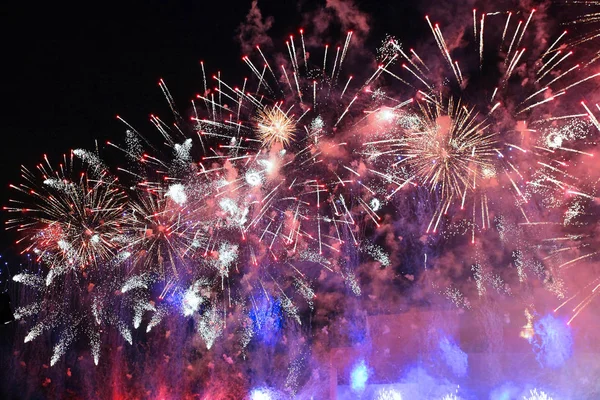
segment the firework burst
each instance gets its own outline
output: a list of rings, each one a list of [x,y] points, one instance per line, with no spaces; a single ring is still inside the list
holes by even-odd
[[[117,180],[96,164],[92,164],[89,173],[84,172],[77,178],[71,177],[75,155],[86,160],[93,156],[84,150],[74,150],[69,160],[65,159],[57,170],[52,170],[48,159],[37,167],[41,179],[23,166],[22,173],[26,182],[12,188],[29,197],[28,201],[12,200],[13,206],[4,208],[9,212],[17,213],[19,217],[8,220],[7,224],[9,229],[16,229],[26,235],[17,242],[26,241],[24,252],[32,252],[49,264],[51,268],[62,269],[68,268],[83,269],[111,259],[118,251],[123,239],[122,222],[122,215],[126,202],[126,195],[117,184]]]
[[[262,109],[256,118],[258,128],[257,129],[257,135],[265,147],[271,147],[271,145],[278,143],[285,147],[294,139],[295,123],[277,106],[273,106],[273,107]]]
[[[463,199],[469,190],[475,189],[474,183],[493,170],[493,159],[496,155],[495,150],[495,133],[487,132],[488,126],[485,120],[479,122],[472,116],[473,110],[462,106],[460,102],[455,105],[452,99],[448,99],[448,104],[437,103],[431,108],[421,105],[422,116],[417,119],[419,125],[406,132],[402,141],[398,144],[399,150],[397,154],[402,158],[397,164],[405,163],[413,171],[419,182],[434,190],[439,190],[447,203],[457,198]]]

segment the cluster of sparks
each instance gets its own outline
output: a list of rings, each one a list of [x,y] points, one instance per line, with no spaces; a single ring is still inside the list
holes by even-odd
[[[501,237],[509,227],[524,237],[526,228],[552,222],[537,219],[529,204],[546,202],[567,210],[565,227],[579,221],[587,203],[595,200],[591,187],[569,172],[570,165],[594,156],[579,143],[592,141],[600,107],[581,103],[579,113],[566,115],[552,109],[555,100],[598,80],[589,63],[568,65],[574,57],[562,35],[540,53],[530,52],[523,44],[537,40],[531,30],[537,11],[525,13],[502,12],[478,14],[474,9],[472,44],[480,62],[473,68],[458,63],[439,26],[426,17],[440,52],[421,56],[413,49],[407,52],[395,38],[384,42],[377,65],[363,83],[345,73],[354,34],[349,31],[342,47],[307,50],[302,29],[298,44],[292,35],[286,43],[288,60],[277,68],[257,45],[255,54],[242,57],[253,75],[239,87],[226,83],[219,73],[213,75],[214,87],[209,87],[202,62],[204,88],[192,103],[192,123],[182,118],[164,81],[158,82],[176,118],[172,126],[154,115],[150,118],[172,154],[168,159],[127,122],[126,145],[107,143],[126,157],[128,163],[112,173],[96,153],[76,149],[55,168],[46,157],[36,173],[23,168],[24,183],[13,187],[20,195],[5,209],[15,215],[7,224],[22,233],[23,252],[34,253],[45,268],[45,275],[22,273],[14,279],[40,290],[39,301],[17,310],[17,317],[44,315],[27,336],[27,342],[47,330],[62,328],[52,359],[53,365],[81,331],[89,336],[94,360],[98,362],[102,328],[113,325],[131,343],[131,325],[137,330],[148,312],[147,332],[173,311],[166,301],[176,301],[176,312],[195,319],[197,330],[209,349],[227,329],[228,316],[236,309],[259,311],[261,299],[276,302],[285,314],[300,325],[303,306],[312,308],[316,296],[313,287],[321,273],[341,278],[355,295],[361,294],[351,255],[360,249],[384,267],[392,267],[389,254],[366,238],[364,232],[381,227],[383,213],[393,209],[395,197],[424,185],[431,194],[436,209],[425,224],[427,234],[451,228],[456,220],[465,220],[473,244],[477,233],[497,225]],[[473,270],[481,296],[487,284],[510,294],[501,279],[476,265]],[[494,199],[502,192],[523,220],[513,225],[502,223],[500,201]],[[504,60],[496,79],[480,80],[490,66],[484,58],[492,47]],[[457,288],[448,287],[443,293],[457,305],[469,308],[470,303]],[[559,270],[599,254],[592,251],[563,262],[551,270]],[[246,320],[242,341],[246,346],[259,328]],[[555,255],[563,257],[568,251],[544,245],[550,263]],[[592,299],[600,285],[596,285],[575,310],[578,314]],[[525,261],[518,257],[519,279],[526,277]],[[388,77],[399,85],[385,93],[383,83]],[[592,13],[578,22],[593,22],[598,18]],[[568,250],[581,250],[575,243]]]

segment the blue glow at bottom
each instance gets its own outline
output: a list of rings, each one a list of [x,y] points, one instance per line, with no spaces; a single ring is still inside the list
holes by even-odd
[[[270,390],[266,388],[254,388],[250,393],[250,400],[273,400],[273,398],[270,393]]]
[[[351,372],[350,377],[351,384],[350,384],[352,391],[360,391],[364,390],[369,376],[369,371],[367,366],[364,360],[361,360],[354,366]]]
[[[573,339],[570,328],[566,323],[550,314],[537,321],[535,328],[536,335],[532,339],[534,350],[539,363],[544,367],[557,368],[561,367],[572,354]]]

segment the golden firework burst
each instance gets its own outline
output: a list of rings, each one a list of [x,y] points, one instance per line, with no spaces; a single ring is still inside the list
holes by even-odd
[[[446,200],[461,198],[468,189],[475,187],[477,179],[485,175],[486,171],[493,170],[494,147],[496,134],[488,132],[489,125],[486,119],[480,119],[474,111],[461,104],[460,100],[455,103],[451,97],[445,106],[443,100],[432,104],[419,102],[420,114],[415,125],[407,130],[405,139],[400,143],[402,162],[408,165],[417,179],[432,190],[439,189]]]
[[[294,138],[295,124],[293,120],[276,105],[271,107],[266,107],[258,111],[257,122],[258,127],[257,132],[259,137],[262,142],[264,147],[269,147],[276,143],[280,143],[284,146],[287,146]]]

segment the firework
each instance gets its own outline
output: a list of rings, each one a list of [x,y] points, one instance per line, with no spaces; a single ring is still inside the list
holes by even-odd
[[[33,252],[53,268],[60,269],[70,268],[83,270],[89,267],[110,259],[117,253],[122,242],[122,213],[125,207],[126,196],[114,178],[96,164],[90,164],[91,177],[85,171],[77,178],[71,177],[75,155],[87,162],[97,159],[84,150],[74,150],[69,159],[65,158],[57,170],[52,170],[47,158],[37,168],[42,178],[36,177],[34,173],[23,167],[22,173],[26,183],[11,187],[21,194],[29,196],[30,201],[10,200],[14,206],[4,208],[9,212],[17,213],[18,217],[8,220],[7,227],[22,232],[26,235],[18,241],[27,243],[23,252]]]
[[[178,267],[185,267],[187,260],[194,256],[195,251],[200,248],[204,240],[204,233],[200,222],[196,221],[188,210],[188,206],[183,206],[185,195],[183,189],[174,191],[174,184],[165,192],[149,191],[140,193],[132,203],[126,221],[128,234],[130,239],[125,248],[133,252],[141,271],[155,270],[162,276],[171,275],[178,276]]]
[[[295,124],[280,108],[275,105],[273,107],[260,110],[257,119],[257,134],[259,139],[265,147],[269,147],[274,144],[278,143],[286,147],[294,137]]]
[[[420,124],[407,132],[404,140],[397,145],[401,149],[397,152],[404,156],[397,164],[406,163],[414,173],[419,183],[424,184],[434,190],[439,190],[446,201],[451,202],[453,198],[462,199],[470,189],[474,189],[474,183],[493,169],[495,134],[486,132],[487,127],[485,120],[477,122],[472,117],[473,110],[468,110],[450,99],[447,105],[440,104],[431,110],[422,105],[422,116],[418,120]]]
[[[306,52],[302,30],[299,48],[292,37],[286,43],[287,57],[262,53],[260,47],[242,59],[252,75],[236,87],[217,73],[209,86],[202,63],[204,87],[192,102],[192,121],[182,118],[164,81],[158,82],[175,117],[172,125],[152,114],[150,120],[168,149],[158,149],[121,117],[127,128],[125,145],[107,144],[125,155],[126,162],[118,168],[119,180],[111,175],[96,152],[74,151],[55,172],[48,162],[39,166],[41,178],[24,169],[25,183],[14,187],[25,199],[15,200],[7,210],[18,215],[8,225],[24,232],[25,252],[35,252],[48,269],[42,274],[17,275],[17,280],[39,289],[43,301],[18,310],[22,317],[48,312],[43,324],[33,327],[28,340],[58,326],[63,327],[53,358],[55,362],[79,333],[88,331],[97,362],[100,326],[115,326],[128,343],[133,339],[128,325],[139,328],[148,312],[147,332],[174,314],[193,319],[199,335],[209,350],[227,332],[231,314],[243,312],[241,345],[244,349],[265,323],[253,321],[250,316],[265,315],[263,302],[300,325],[303,311],[314,308],[317,282],[341,280],[356,297],[363,293],[359,283],[359,254],[374,260],[383,268],[393,268],[393,258],[364,235],[384,224],[382,213],[400,214],[414,211],[393,209],[398,198],[425,186],[434,211],[427,216],[427,235],[457,224],[475,243],[475,232],[490,229],[495,221],[503,243],[520,240],[514,252],[520,283],[530,270],[541,276],[553,268],[539,267],[526,252],[525,231],[543,215],[536,206],[571,207],[565,220],[574,221],[594,194],[568,170],[572,160],[594,156],[580,144],[598,124],[596,110],[583,103],[576,114],[554,110],[558,101],[570,104],[572,89],[588,87],[598,76],[589,67],[571,63],[572,53],[560,50],[561,36],[541,53],[529,53],[524,46],[536,40],[532,32],[536,15],[533,9],[517,24],[511,13],[475,14],[474,39],[465,45],[477,58],[476,68],[456,56],[439,25],[426,18],[438,50],[432,53],[406,52],[397,40],[389,38],[379,52],[378,65],[361,78],[345,73],[352,56],[352,31],[333,56],[326,46]],[[486,293],[486,284],[508,296],[512,293],[501,278],[478,262],[471,269],[480,297]],[[451,285],[440,292],[460,308],[471,309],[472,303],[462,290]],[[88,167],[79,179],[73,178],[73,156],[81,158]],[[520,222],[506,221],[502,216],[516,210]],[[564,199],[565,192],[580,199],[579,206]],[[598,253],[592,252],[561,265],[558,269]],[[486,60],[490,47],[502,62]],[[53,300],[60,291],[69,294],[64,301]],[[384,87],[387,76],[399,87]]]

